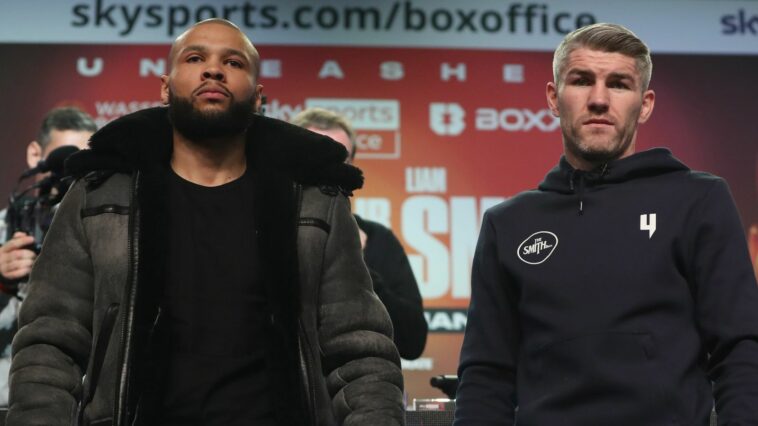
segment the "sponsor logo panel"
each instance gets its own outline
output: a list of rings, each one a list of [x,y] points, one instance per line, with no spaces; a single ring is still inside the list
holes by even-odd
[[[304,104],[305,108],[318,107],[328,109],[344,116],[349,119],[356,132],[356,143],[358,147],[356,158],[391,159],[399,158],[401,154],[400,102],[395,99],[360,99],[326,98],[307,98]]]
[[[501,109],[485,107],[475,108],[473,128],[479,131],[531,132],[529,131],[552,132],[560,127],[560,120],[547,108],[536,110],[525,108],[512,107]],[[463,133],[471,123],[466,121],[470,114],[458,103],[449,103],[431,102],[429,106],[429,127],[436,134],[442,136],[457,136]]]

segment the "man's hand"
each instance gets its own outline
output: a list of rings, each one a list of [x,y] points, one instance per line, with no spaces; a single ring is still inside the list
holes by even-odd
[[[0,247],[0,275],[6,279],[13,280],[25,277],[30,273],[32,265],[36,257],[36,253],[34,251],[24,248],[31,245],[35,242],[34,238],[22,232],[16,232],[11,239]]]
[[[367,235],[363,230],[359,228],[359,234],[361,246],[362,249],[365,249],[367,240]]]

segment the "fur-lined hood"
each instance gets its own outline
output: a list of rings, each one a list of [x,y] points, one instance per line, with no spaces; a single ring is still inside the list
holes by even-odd
[[[348,193],[363,186],[363,178],[361,170],[344,162],[348,154],[344,146],[329,138],[279,120],[254,115],[247,133],[247,153],[249,162],[287,176],[296,182],[307,185],[333,185]],[[121,172],[144,171],[164,166],[168,163],[172,150],[172,127],[169,121],[166,106],[142,110],[122,117],[108,124],[93,135],[90,141],[90,149],[73,154],[66,162],[67,173],[79,178],[92,171],[116,171]]]

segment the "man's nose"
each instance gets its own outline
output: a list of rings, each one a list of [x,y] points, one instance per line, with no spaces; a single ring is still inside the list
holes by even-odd
[[[601,113],[607,111],[609,107],[609,89],[602,84],[595,84],[592,88],[588,102],[588,109],[593,112],[599,112]]]
[[[225,77],[223,72],[221,68],[214,64],[209,64],[209,66],[204,70],[202,75],[203,79],[210,79],[214,80],[223,81]]]

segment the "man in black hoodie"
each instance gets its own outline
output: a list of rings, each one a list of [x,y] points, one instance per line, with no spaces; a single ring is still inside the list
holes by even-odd
[[[648,47],[626,28],[610,24],[596,24],[571,32],[557,48],[553,61],[554,81],[547,84],[547,101],[554,115],[560,117],[565,154],[536,190],[525,192],[485,212],[472,272],[472,297],[460,363],[455,425],[706,425],[714,403],[721,425],[758,425],[758,292],[740,220],[726,183],[715,175],[691,171],[662,147],[635,154],[636,129],[651,116],[656,95],[648,88],[652,67]]]

